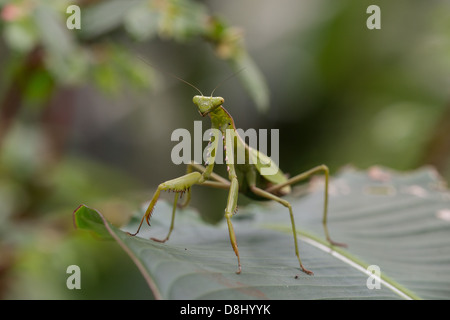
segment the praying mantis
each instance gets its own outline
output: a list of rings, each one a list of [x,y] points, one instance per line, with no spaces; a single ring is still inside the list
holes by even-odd
[[[193,102],[202,117],[209,116],[211,121],[211,128],[214,133],[209,140],[207,159],[204,166],[193,162],[187,165],[187,171],[185,175],[159,184],[135,233],[129,235],[134,236],[138,234],[144,221],[149,225],[153,210],[160,196],[161,191],[175,191],[171,222],[167,236],[163,239],[151,238],[152,240],[163,243],[169,239],[174,227],[175,215],[180,195],[186,193],[185,200],[181,207],[187,206],[191,198],[191,186],[199,185],[229,190],[224,214],[227,224],[231,245],[237,258],[238,269],[235,273],[240,274],[242,269],[236,237],[231,219],[237,210],[237,202],[239,192],[251,198],[258,200],[273,200],[288,208],[294,240],[295,253],[301,270],[308,275],[313,275],[313,272],[305,268],[302,263],[299,252],[296,228],[292,207],[290,203],[282,197],[290,193],[292,185],[308,178],[317,173],[323,173],[325,177],[323,217],[322,222],[327,241],[334,246],[347,246],[330,239],[327,223],[329,170],[326,165],[320,165],[293,177],[289,178],[274,164],[270,157],[247,145],[237,132],[234,120],[230,114],[223,106],[224,98],[217,96],[213,97],[214,89],[210,96],[204,96],[199,89],[183,79],[175,77],[196,89],[201,94],[193,96]],[[223,147],[226,153],[225,162],[227,166],[228,180],[213,172],[218,144],[221,136],[223,140]],[[245,154],[245,161],[238,162],[236,158],[238,153]],[[268,164],[274,169],[268,175],[263,169]]]

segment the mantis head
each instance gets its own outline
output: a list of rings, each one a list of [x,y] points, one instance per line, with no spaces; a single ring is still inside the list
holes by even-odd
[[[224,103],[224,99],[221,97],[209,97],[197,95],[193,97],[193,102],[197,107],[199,112],[202,116],[206,116],[209,113],[213,111]]]
[[[232,74],[216,86],[209,97],[203,96],[202,92],[195,86],[189,82],[171,73],[164,71],[163,72],[184,83],[190,86],[199,92],[200,94],[193,97],[193,102],[197,107],[199,112],[203,117],[216,109],[224,103],[224,99],[221,97],[213,97],[213,94],[218,87],[224,82],[237,74],[244,69],[239,70],[239,71]],[[147,64],[157,69],[154,65],[150,65],[144,58],[138,57]]]

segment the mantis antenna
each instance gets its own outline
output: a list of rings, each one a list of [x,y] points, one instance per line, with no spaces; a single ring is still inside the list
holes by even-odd
[[[246,68],[241,68],[241,69],[233,73],[224,79],[220,82],[219,83],[212,91],[211,94],[211,98],[213,95],[213,94],[217,88],[218,88],[225,82],[231,78],[235,76],[244,70]]]
[[[195,86],[189,82],[179,77],[174,74],[160,69],[151,64],[139,55],[138,58],[151,67],[169,75],[178,80],[190,86],[199,92],[201,96],[204,96],[200,89],[199,89]],[[224,79],[213,89],[211,93],[211,97],[212,97],[215,90],[219,88],[222,84],[238,74],[244,70],[246,68],[241,68],[241,69],[233,73]]]
[[[140,56],[138,56],[138,58],[151,67],[169,75],[178,80],[181,81],[195,89],[203,96],[203,94],[197,87],[185,80],[179,77],[174,74],[160,69],[151,64],[143,58]]]

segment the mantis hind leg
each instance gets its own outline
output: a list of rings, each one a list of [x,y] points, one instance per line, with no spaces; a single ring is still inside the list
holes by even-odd
[[[291,206],[289,202],[276,196],[253,185],[254,186],[250,186],[252,192],[258,195],[268,199],[276,201],[280,203],[289,209],[289,211],[291,223],[294,239],[295,251],[300,267],[302,271],[309,275],[313,275],[313,272],[309,270],[304,267],[301,261],[299,252],[298,247],[298,243],[296,230],[293,212]]]
[[[329,172],[329,168],[325,165],[320,165],[309,170],[303,173],[297,175],[291,178],[284,182],[270,187],[265,190],[270,193],[275,192],[288,185],[292,185],[308,178],[313,175],[317,173],[323,172],[325,176],[324,198],[324,202],[323,217],[322,222],[325,234],[327,240],[331,245],[344,247],[348,246],[346,244],[333,241],[330,237],[327,224],[328,202],[328,192]]]

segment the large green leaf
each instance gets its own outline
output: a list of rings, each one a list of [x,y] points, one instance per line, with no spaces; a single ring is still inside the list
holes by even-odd
[[[98,234],[112,236],[130,256],[144,276],[156,298],[171,299],[418,299],[450,299],[450,276],[448,272],[450,265],[450,195],[432,169],[424,169],[406,175],[375,168],[368,171],[346,170],[331,181],[330,192],[329,227],[332,238],[349,244],[347,249],[330,249],[324,240],[321,223],[322,197],[321,180],[314,180],[311,186],[316,190],[301,198],[287,198],[292,203],[300,233],[300,252],[303,264],[314,272],[314,277],[300,272],[294,253],[288,210],[277,203],[255,204],[241,210],[233,219],[242,262],[242,274],[236,275],[236,258],[231,248],[226,223],[215,226],[204,224],[194,210],[180,210],[177,215],[175,228],[170,240],[164,244],[148,240],[149,236],[164,238],[170,225],[171,205],[163,201],[159,202],[154,212],[151,227],[146,229],[137,237],[132,237],[107,222],[100,213],[85,206],[80,206],[75,212],[75,221],[80,228],[93,230]],[[373,284],[377,282],[366,269],[370,265],[376,265],[381,272],[380,289],[369,289],[367,283]],[[134,231],[138,221],[137,217],[125,230]]]

